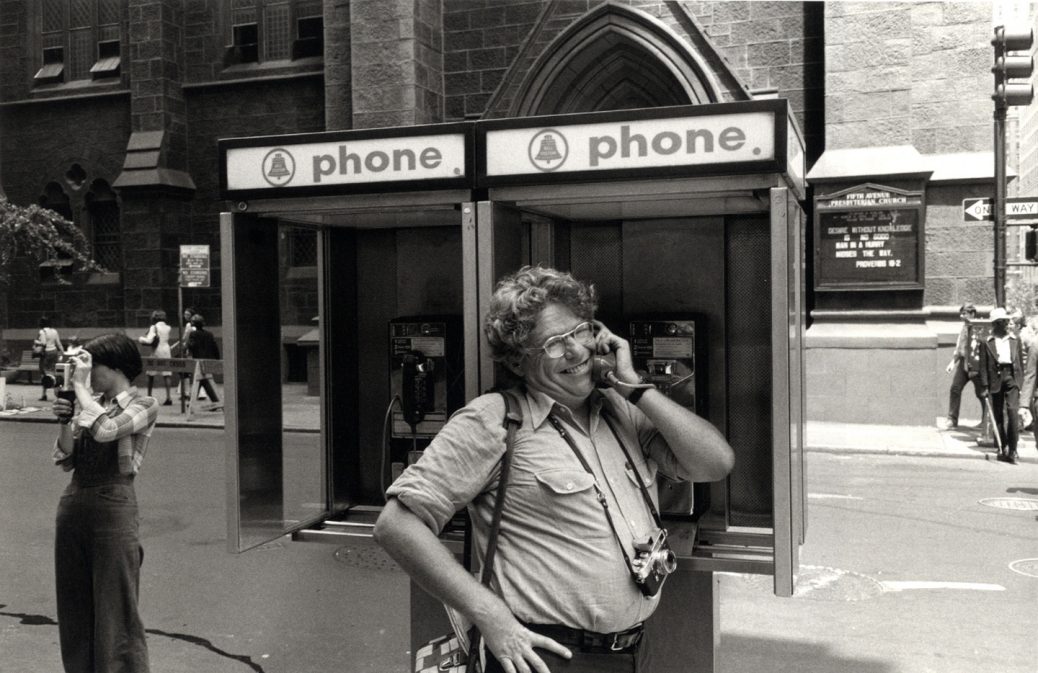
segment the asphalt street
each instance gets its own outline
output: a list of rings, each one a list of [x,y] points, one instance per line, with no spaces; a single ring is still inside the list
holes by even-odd
[[[785,600],[772,595],[770,576],[721,574],[721,631],[718,673],[770,672],[951,673],[1036,673],[1038,667],[1038,465],[1031,461],[1015,466],[979,459],[827,451],[808,453],[809,522],[796,597]],[[408,672],[408,579],[374,548],[276,541],[239,556],[225,551],[223,430],[158,428],[137,486],[145,551],[141,603],[154,673],[310,673],[370,671],[398,673]],[[0,614],[0,673],[50,673],[61,670],[54,610],[52,552],[54,511],[68,476],[50,465],[51,423],[0,423]]]

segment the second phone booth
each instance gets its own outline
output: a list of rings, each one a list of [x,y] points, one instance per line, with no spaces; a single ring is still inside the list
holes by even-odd
[[[648,381],[718,426],[736,451],[736,465],[729,477],[713,484],[659,484],[666,523],[679,563],[648,626],[653,671],[713,670],[720,634],[717,571],[773,574],[776,595],[792,596],[805,531],[803,466],[804,160],[802,140],[785,100],[758,101],[221,141],[223,193],[230,206],[221,224],[225,344],[229,549],[237,553],[289,533],[296,540],[367,546],[389,482],[417,458],[449,413],[495,385],[499,373],[480,329],[496,280],[526,264],[552,265],[594,283],[600,296],[598,318],[630,341],[636,366]],[[287,388],[277,369],[292,324],[317,321],[320,416],[307,433],[281,423]],[[411,650],[450,629],[441,606],[412,583]],[[316,254],[308,272],[293,266],[293,239],[301,232],[312,238]],[[464,559],[465,521],[459,515],[442,534],[445,543]]]

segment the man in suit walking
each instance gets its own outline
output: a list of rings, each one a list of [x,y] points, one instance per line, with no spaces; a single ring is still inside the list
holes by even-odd
[[[979,376],[983,396],[990,400],[995,427],[1001,438],[998,460],[1015,464],[1017,460],[1017,446],[1019,431],[1018,408],[1024,373],[1022,348],[1020,338],[1008,329],[1009,315],[1003,307],[997,307],[990,312],[991,332],[980,351]]]

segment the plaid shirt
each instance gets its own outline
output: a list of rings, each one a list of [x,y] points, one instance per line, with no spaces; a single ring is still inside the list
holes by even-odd
[[[96,442],[118,441],[118,461],[120,474],[131,475],[139,473],[150,437],[158,416],[158,402],[152,397],[141,395],[135,387],[131,387],[104,405],[99,394],[94,400],[106,408],[103,414],[83,409],[73,420],[75,439],[87,429]],[[74,470],[74,461],[70,460],[72,453],[66,453],[56,443],[53,455],[54,461],[66,471]]]

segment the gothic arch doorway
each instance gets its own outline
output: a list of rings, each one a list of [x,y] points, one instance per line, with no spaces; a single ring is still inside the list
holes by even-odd
[[[509,116],[532,116],[718,102],[721,98],[718,85],[700,56],[684,41],[660,21],[640,11],[607,2],[592,11],[562,34],[548,47],[533,66],[519,90]]]

